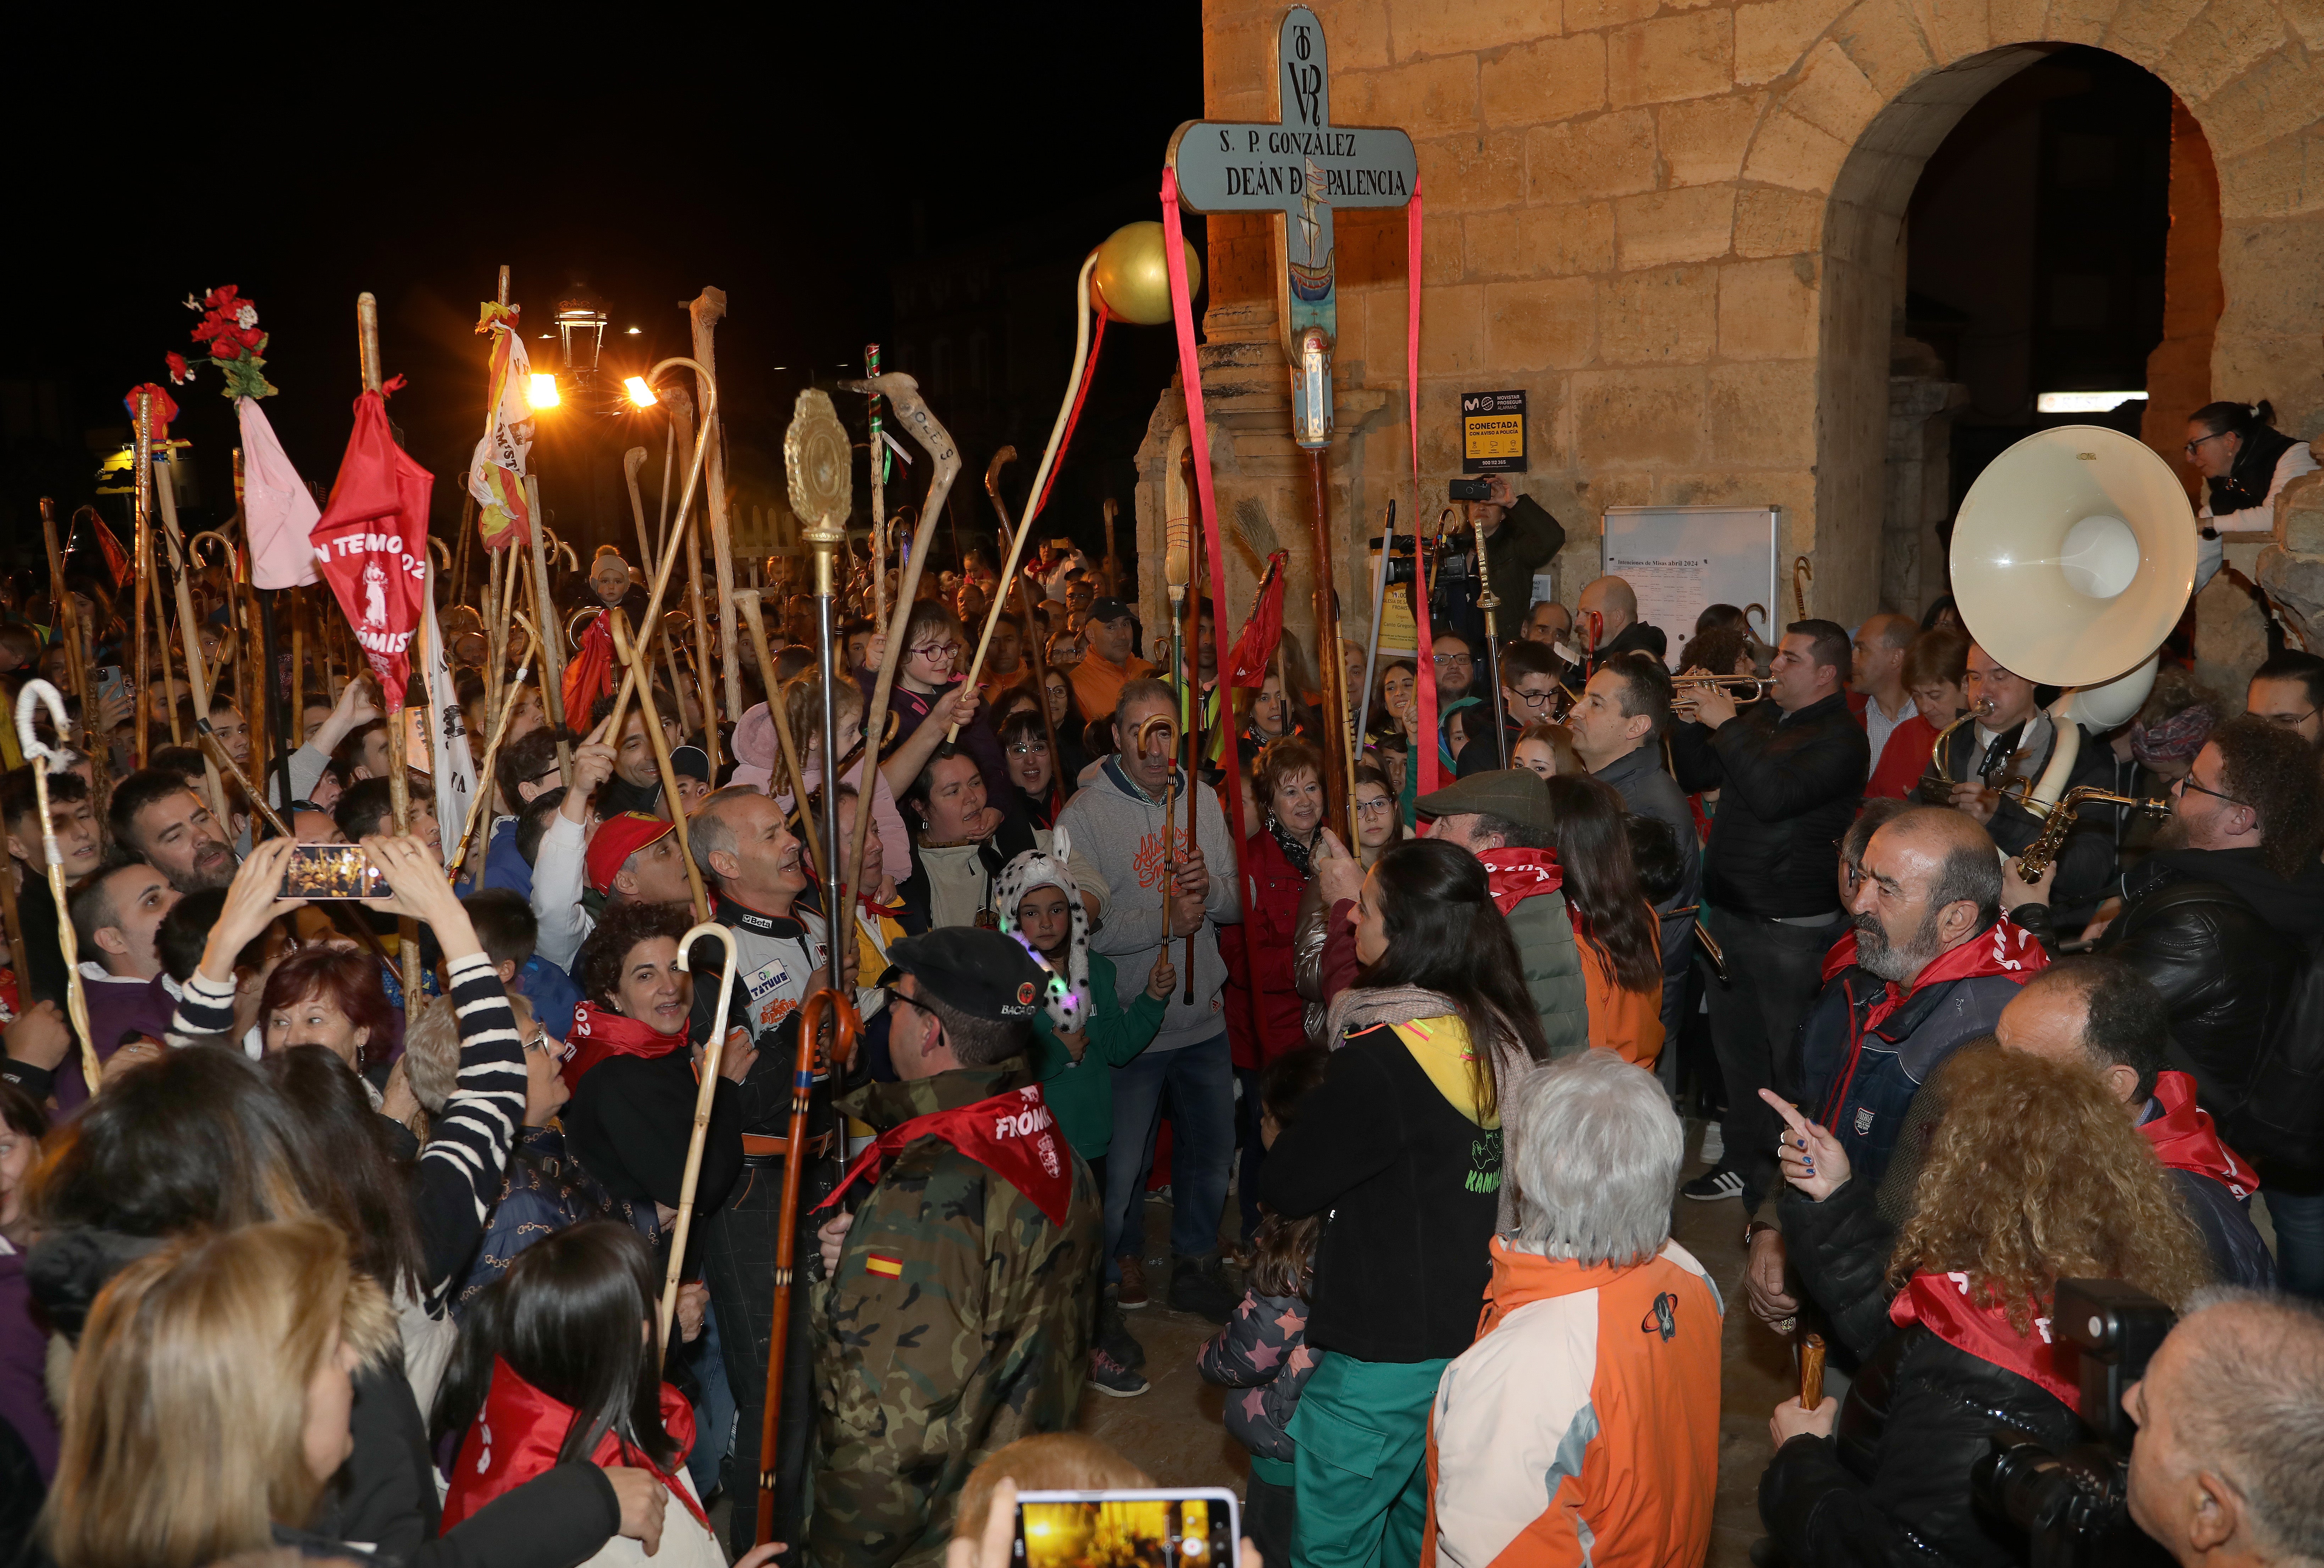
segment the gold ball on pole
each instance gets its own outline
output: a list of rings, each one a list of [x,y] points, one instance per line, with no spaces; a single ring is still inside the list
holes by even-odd
[[[1092,276],[1092,287],[1111,316],[1133,324],[1150,326],[1167,322],[1172,318],[1163,226],[1151,220],[1127,224],[1110,235],[1097,249],[1097,262]],[[1200,289],[1203,272],[1194,244],[1182,239],[1190,297]]]

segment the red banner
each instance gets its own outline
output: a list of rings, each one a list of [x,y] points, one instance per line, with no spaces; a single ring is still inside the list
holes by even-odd
[[[401,709],[410,670],[409,648],[425,608],[427,520],[433,478],[395,444],[380,392],[367,391],[355,401],[354,430],[324,512],[310,534],[319,575],[328,582],[382,685],[386,709]]]

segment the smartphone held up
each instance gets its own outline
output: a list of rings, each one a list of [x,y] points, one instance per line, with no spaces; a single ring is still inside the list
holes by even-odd
[[[281,897],[314,900],[378,900],[392,896],[383,873],[359,844],[304,844],[294,845],[286,864]]]
[[[1013,1557],[1020,1568],[1231,1568],[1238,1562],[1239,1511],[1235,1495],[1222,1489],[1025,1491],[1019,1495]]]

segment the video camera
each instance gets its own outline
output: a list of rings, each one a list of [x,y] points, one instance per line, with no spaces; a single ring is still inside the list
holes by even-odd
[[[1972,1490],[1979,1504],[2027,1531],[2031,1568],[2080,1568],[2097,1564],[2172,1565],[2171,1554],[2131,1523],[2126,1505],[2126,1478],[2135,1426],[2121,1406],[2124,1390],[2144,1376],[2147,1363],[2176,1321],[2168,1305],[2117,1279],[2060,1280],[2051,1319],[2052,1331],[2076,1348],[2079,1374],[2078,1415],[2098,1439],[2053,1454],[2024,1432],[2003,1426],[1991,1434],[1992,1451],[1972,1468]]]

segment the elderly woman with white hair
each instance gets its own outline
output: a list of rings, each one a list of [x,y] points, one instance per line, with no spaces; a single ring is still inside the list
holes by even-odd
[[[1514,1089],[1505,1170],[1517,1190],[1518,1226],[1492,1240],[1492,1272],[1477,1342],[1445,1369],[1434,1407],[1429,1453],[1430,1536],[1419,1560],[1459,1567],[1579,1561],[1699,1564],[1708,1547],[1716,1482],[1723,1303],[1700,1263],[1670,1238],[1670,1215],[1684,1154],[1682,1126],[1651,1072],[1595,1048],[1536,1069]]]

